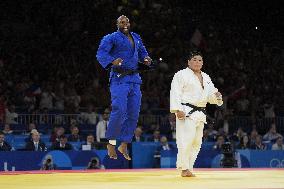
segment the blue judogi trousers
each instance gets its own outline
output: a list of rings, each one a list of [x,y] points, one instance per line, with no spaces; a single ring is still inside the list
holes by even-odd
[[[142,93],[141,95],[140,84],[136,83],[126,82],[128,83],[112,82],[110,86],[111,97],[111,101],[112,109],[108,126],[106,133],[106,138],[109,140],[118,140],[124,142],[130,143],[134,134],[134,131],[136,128],[139,116],[141,101]]]

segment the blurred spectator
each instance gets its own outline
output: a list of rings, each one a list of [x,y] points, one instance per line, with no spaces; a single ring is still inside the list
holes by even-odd
[[[12,134],[13,132],[13,130],[11,130],[10,125],[11,124],[6,124],[8,123],[4,124],[4,128],[2,132],[7,135],[8,134]]]
[[[145,130],[146,130],[147,135],[148,134],[152,134],[156,131],[159,130],[159,126],[156,122],[152,122],[149,126],[149,127],[147,126],[142,128]]]
[[[256,139],[259,135],[256,129],[254,129],[251,131],[250,138],[251,144],[254,144],[255,143],[257,139]]]
[[[176,124],[175,119],[175,114],[168,114],[168,115],[164,117],[163,115],[163,119],[167,118],[160,124],[160,131],[161,135],[167,136],[168,140],[170,141],[174,141],[176,138],[175,128]]]
[[[36,124],[34,123],[29,123],[28,127],[28,131],[24,134],[29,135],[30,135],[32,130],[36,129],[34,130],[38,129],[36,128]]]
[[[231,135],[231,140],[235,141],[236,142],[240,142],[242,137],[248,134],[242,130],[244,129],[241,127],[239,127],[235,133],[234,133],[232,137]]]
[[[15,107],[14,105],[10,105],[7,109],[6,107],[5,114],[5,122],[8,124],[15,124],[19,123],[17,121],[18,115],[15,111]]]
[[[99,119],[99,115],[93,110],[93,106],[92,105],[88,105],[87,110],[87,112],[82,112],[80,116],[82,123],[84,123],[96,125],[98,123]]]
[[[283,137],[281,136],[282,137],[278,137],[275,143],[275,144],[272,145],[272,150],[284,150]]]
[[[214,146],[213,147],[214,150],[220,150],[221,152],[222,146],[225,142],[224,137],[223,136],[219,136],[218,135],[217,140]]]
[[[268,132],[263,136],[263,140],[266,141],[273,141],[273,142],[280,137],[282,137],[282,135],[278,133],[277,132],[275,123],[272,123]]]
[[[157,149],[157,151],[161,152],[163,150],[171,150],[175,149],[173,145],[168,143],[167,137],[166,136],[162,136],[160,139],[160,145]]]
[[[261,135],[257,135],[255,138],[255,140],[253,144],[252,142],[251,149],[256,150],[266,150],[266,145],[262,143],[262,136]]]
[[[11,151],[12,148],[11,147],[5,140],[5,136],[3,132],[0,131],[0,151]]]
[[[52,110],[53,108],[53,103],[55,95],[51,90],[51,87],[52,86],[48,85],[45,90],[43,90],[41,94],[40,107],[39,105],[40,109],[45,109]]]
[[[160,142],[160,131],[159,130],[155,130],[153,133],[152,137],[149,138],[148,141],[155,142]]]
[[[97,148],[96,145],[94,137],[92,134],[89,134],[86,139],[86,143],[83,143],[82,146],[82,150],[95,150]]]
[[[208,130],[206,129],[203,130],[203,134],[202,141],[205,142],[211,142],[212,141],[208,134]]]
[[[29,142],[33,140],[32,137],[33,134],[35,133],[39,133],[40,134],[36,129],[32,129],[29,134],[27,138],[26,137],[25,142]]]
[[[68,140],[66,136],[65,135],[61,135],[59,139],[59,142],[57,142],[51,146],[51,149],[54,150],[62,150],[60,151],[72,150],[73,148],[71,144],[67,142],[69,141]]]
[[[275,118],[274,105],[272,104],[265,104],[263,105],[264,111],[264,117],[267,118]]]
[[[81,97],[79,96],[74,88],[68,88],[70,89],[66,90],[65,101],[65,112],[68,113],[73,114],[77,112],[75,111],[79,108],[80,100],[81,102]]]
[[[243,136],[242,137],[238,146],[237,145],[237,149],[243,149],[241,150],[250,149],[251,148],[250,143],[251,145],[249,137],[246,135],[245,135]]]
[[[208,138],[212,141],[216,141],[218,132],[214,129],[214,124],[210,123],[208,123],[207,126]]]
[[[109,117],[110,111],[107,107],[104,111],[103,115],[102,116],[103,120],[99,121],[96,127],[96,138],[97,142],[105,142],[107,141],[106,136],[105,137],[107,127],[109,122]]]
[[[68,141],[73,142],[78,142],[82,141],[82,137],[79,135],[79,131],[78,127],[74,126],[72,129],[71,134],[70,136],[69,134]]]
[[[62,127],[55,127],[53,130],[53,132],[50,138],[50,141],[53,143],[58,142],[60,141],[60,137],[65,134],[65,129]]]
[[[60,111],[63,112],[65,107],[64,104],[65,104],[65,100],[64,91],[61,89],[59,89],[59,90],[55,92],[54,97],[54,107],[55,109]]]
[[[169,144],[166,136],[162,136],[160,139],[160,144],[157,148],[154,155],[154,168],[160,168],[160,164],[161,152],[164,151],[170,151],[176,149],[173,145]]]
[[[26,145],[25,149],[28,151],[47,151],[47,147],[46,149],[45,143],[40,140],[40,134],[37,132],[33,132],[32,135],[32,140],[27,142]]]
[[[133,140],[131,141],[136,142],[144,142],[145,140],[145,139],[142,135],[143,133],[143,129],[142,131],[141,127],[137,127],[134,132]]]

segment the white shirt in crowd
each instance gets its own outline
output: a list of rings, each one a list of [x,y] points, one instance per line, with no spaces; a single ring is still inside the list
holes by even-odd
[[[271,149],[274,150],[284,150],[284,144],[279,145],[276,143],[274,144],[273,144]]]
[[[15,112],[10,112],[7,108],[5,111],[5,122],[8,124],[17,124],[18,122],[17,123],[18,114]]]
[[[98,114],[94,112],[89,112],[91,113],[87,112],[82,112],[80,116],[82,121],[85,123],[91,124],[95,124],[93,125],[97,124],[98,120],[99,120],[99,116]]]
[[[109,123],[109,121],[108,121],[103,120],[99,121],[96,127],[96,138],[97,142],[100,142],[100,139],[105,139],[105,135],[107,127]]]
[[[52,109],[53,107],[53,97],[55,96],[54,93],[47,92],[43,92],[41,95],[40,106],[41,109],[47,108],[48,109]]]

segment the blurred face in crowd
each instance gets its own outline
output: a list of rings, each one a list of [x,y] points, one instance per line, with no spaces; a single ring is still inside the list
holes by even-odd
[[[167,139],[164,135],[163,137],[161,137],[160,141],[162,145],[166,145],[167,143]]]
[[[251,138],[256,138],[254,137],[258,136],[258,132],[254,129],[255,130],[252,130],[251,134]]]
[[[283,138],[281,137],[279,137],[276,142],[278,146],[282,146],[283,144]]]
[[[203,65],[203,58],[199,55],[197,55],[193,57],[189,60],[188,59],[188,64],[189,68],[195,72],[200,72]]]
[[[67,143],[67,138],[65,137],[61,138],[60,139],[60,143],[64,145]]]
[[[139,136],[139,138],[142,134],[142,129],[138,127],[139,128],[136,128],[135,132],[135,136]]]
[[[38,132],[34,132],[32,135],[32,138],[34,142],[38,142],[40,138],[40,134]]]
[[[4,142],[4,135],[2,134],[0,134],[0,143]]]
[[[209,132],[206,128],[203,132],[203,137],[206,137],[204,138],[208,137],[209,133]]]
[[[130,24],[129,19],[125,16],[124,15],[120,16],[117,20],[117,24],[118,30],[125,34],[129,34],[130,28]]]
[[[244,132],[243,131],[241,127],[239,127],[237,131],[237,134],[238,136],[242,136]]]
[[[88,137],[87,135],[87,143],[94,143],[94,136],[93,135],[89,135]]]
[[[262,138],[259,134],[258,136],[257,134],[255,143],[257,144],[261,144],[262,142]]]
[[[72,132],[73,135],[78,135],[79,131],[78,127],[73,127]]]
[[[5,124],[4,127],[5,132],[6,131],[10,131],[10,125],[9,124]]]
[[[154,137],[155,138],[159,138],[160,136],[160,131],[154,131],[153,135]]]
[[[61,128],[58,128],[56,132],[57,136],[59,136],[63,135],[65,131],[64,128],[60,127]]]
[[[243,138],[243,143],[246,144],[249,142],[249,139],[247,135],[246,134]]]
[[[220,144],[224,144],[224,140],[223,136],[219,136],[217,140],[217,143]]]
[[[274,124],[272,124],[270,130],[271,133],[277,133],[276,130],[276,125]]]
[[[104,120],[108,120],[109,119],[109,115],[110,113],[109,109],[105,109],[104,113],[103,114],[103,118]]]

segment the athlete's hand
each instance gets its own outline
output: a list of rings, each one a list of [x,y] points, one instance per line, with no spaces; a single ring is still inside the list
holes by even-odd
[[[217,93],[214,93],[217,99],[218,100],[222,100],[222,94],[219,92],[215,92]]]
[[[148,66],[152,63],[152,59],[148,56],[144,58],[144,64]]]
[[[117,66],[121,66],[121,63],[124,61],[120,58],[118,58],[112,62],[112,64]]]
[[[185,118],[185,113],[183,111],[179,111],[179,109],[176,114],[177,118],[180,120],[184,120]]]

